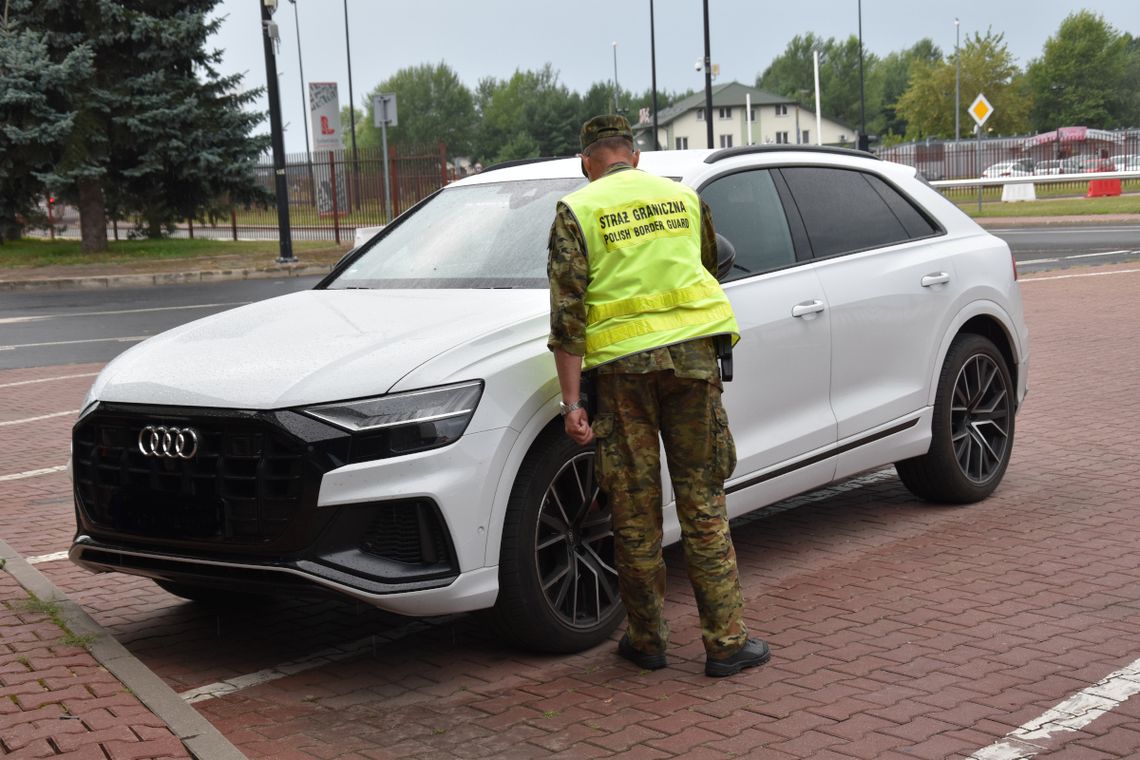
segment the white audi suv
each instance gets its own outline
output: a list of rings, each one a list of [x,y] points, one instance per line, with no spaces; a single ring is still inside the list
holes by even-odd
[[[623,615],[613,563],[609,515],[592,476],[592,450],[574,445],[563,433],[554,363],[548,349],[547,240],[557,200],[584,183],[577,158],[505,165],[453,183],[408,211],[349,255],[314,289],[252,304],[190,323],[143,342],[111,362],[95,381],[72,434],[77,526],[70,558],[87,569],[149,576],[172,593],[204,602],[238,594],[334,592],[409,616],[482,610],[503,635],[522,647],[576,651],[606,639]],[[983,499],[999,485],[1011,457],[1017,409],[1027,390],[1028,338],[1011,252],[906,167],[844,149],[775,146],[642,154],[641,169],[689,184],[705,199],[736,258],[722,280],[743,332],[724,399],[738,450],[738,466],[725,485],[732,516],[892,463],[905,486],[923,501],[964,503]],[[666,479],[666,540],[680,536]]]

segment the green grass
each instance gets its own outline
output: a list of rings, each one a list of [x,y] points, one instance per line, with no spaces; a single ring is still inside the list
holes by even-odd
[[[250,256],[263,256],[270,261],[278,255],[279,249],[277,240],[254,241],[178,240],[173,239],[110,241],[107,251],[96,253],[83,253],[78,240],[47,240],[26,238],[16,241],[6,241],[0,245],[0,268],[32,267],[72,265],[121,264],[143,261],[168,260],[235,255]],[[324,251],[344,253],[331,242],[318,241],[293,241],[294,253]]]
[[[979,213],[975,190],[973,198],[964,201],[960,196],[952,198],[963,211],[973,217],[1082,216],[1110,214],[1140,214],[1140,195],[1091,198],[1062,198],[1031,201],[1007,202],[1000,202],[1000,191],[989,198],[983,193],[983,204]]]

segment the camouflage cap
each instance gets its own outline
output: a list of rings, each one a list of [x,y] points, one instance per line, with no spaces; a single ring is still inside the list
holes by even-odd
[[[612,137],[624,137],[632,141],[633,137],[632,130],[626,118],[620,115],[600,115],[590,119],[581,126],[580,136],[581,150],[585,151],[589,146],[600,140]]]

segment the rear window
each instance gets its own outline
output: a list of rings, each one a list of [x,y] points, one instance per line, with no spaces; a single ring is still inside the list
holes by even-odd
[[[855,170],[824,167],[790,167],[781,170],[804,222],[815,257],[824,257],[895,244],[936,234],[937,229],[924,214],[894,188],[875,175]]]

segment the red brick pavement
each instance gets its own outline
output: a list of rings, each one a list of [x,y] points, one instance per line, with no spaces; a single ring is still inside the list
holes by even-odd
[[[641,674],[614,656],[612,643],[572,657],[544,657],[509,651],[490,639],[472,616],[401,634],[402,621],[355,605],[293,601],[252,609],[209,612],[179,602],[141,579],[89,575],[66,563],[47,563],[40,568],[177,690],[260,670],[329,646],[377,636],[371,651],[194,705],[250,757],[344,758],[451,757],[963,758],[1140,656],[1140,509],[1136,420],[1140,418],[1135,330],[1140,323],[1140,274],[1055,280],[1024,278],[1023,295],[1032,332],[1031,393],[1020,415],[1013,460],[1003,486],[987,502],[966,507],[936,507],[913,500],[889,471],[794,500],[737,521],[734,531],[751,626],[773,644],[774,658],[766,667],[716,682],[704,677],[696,613],[677,549],[670,550],[671,667]],[[1074,732],[1053,737],[1037,758],[1140,757],[1140,697]],[[46,509],[42,522],[54,542],[68,507],[65,478],[53,475],[0,492],[0,534],[26,552],[60,551],[20,527],[36,497]],[[45,388],[42,414],[63,409],[82,393]],[[0,449],[0,474],[11,471],[6,445]],[[1119,272],[1125,265],[1069,273]]]
[[[187,758],[191,756],[163,721],[144,706],[78,642],[68,642],[65,631],[52,620],[50,606],[38,605],[7,572],[0,571],[0,676],[0,755],[12,758],[67,758],[71,760],[119,760],[153,758]]]

